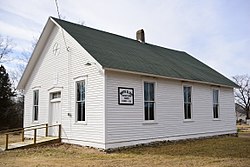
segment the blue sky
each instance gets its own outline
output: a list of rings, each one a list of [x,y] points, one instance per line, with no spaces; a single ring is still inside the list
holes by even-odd
[[[71,22],[80,23],[84,22],[84,25],[94,28],[110,32],[131,38],[135,38],[135,32],[142,27],[145,31],[146,42],[165,47],[185,51],[229,78],[235,75],[250,74],[250,0],[156,0],[107,0],[103,1],[93,0],[89,1],[81,0],[58,0],[60,13],[62,17]],[[20,54],[25,50],[29,50],[34,39],[39,37],[46,22],[49,16],[57,17],[56,7],[54,0],[10,0],[6,1],[2,0],[0,3],[0,34],[12,38],[15,44],[13,56]],[[14,60],[6,65],[9,70],[14,70],[16,63],[21,63]]]

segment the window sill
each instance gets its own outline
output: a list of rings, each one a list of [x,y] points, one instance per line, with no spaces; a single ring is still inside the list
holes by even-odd
[[[144,120],[142,124],[159,124],[154,120],[147,120],[149,121]]]
[[[39,124],[39,121],[37,120],[35,121],[33,121],[32,124]]]
[[[79,121],[74,123],[76,124],[74,125],[87,125],[87,122],[85,121]]]
[[[54,98],[56,99],[52,99],[49,101],[53,103],[57,102],[61,102],[61,98]]]
[[[185,123],[192,122],[194,122],[194,120],[190,119],[186,119],[182,121]]]
[[[218,118],[214,118],[213,121],[220,121],[222,120]]]

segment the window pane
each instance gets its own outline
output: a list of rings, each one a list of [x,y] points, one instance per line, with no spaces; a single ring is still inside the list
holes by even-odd
[[[152,83],[144,82],[144,110],[145,120],[154,120],[154,109],[155,101],[154,103],[155,98],[154,95],[155,97],[154,83]]]
[[[81,107],[81,103],[77,103],[77,112],[78,114],[77,121],[81,121],[82,116]]]
[[[34,119],[35,121],[38,120],[38,106],[34,106]]]
[[[184,87],[184,102],[188,102],[188,94],[187,87]]]
[[[188,113],[187,114],[188,118],[186,119],[191,119],[191,104],[188,104],[188,112],[187,110]]]
[[[148,107],[148,102],[145,102],[144,105],[144,110],[145,120],[149,120],[149,116],[148,112],[150,111],[148,111],[149,105]]]
[[[219,118],[219,98],[218,100],[219,96],[218,98],[219,94],[219,90],[215,90],[214,88],[213,93],[213,117],[215,118]]]
[[[33,94],[34,94],[34,98],[33,96],[34,100],[34,105],[38,105],[38,102],[39,94],[38,90],[35,90]]]
[[[154,120],[154,103],[152,102],[150,103],[149,104],[149,120]]]
[[[150,101],[154,101],[154,83],[149,83],[149,91],[150,95],[149,98]]]
[[[185,85],[184,90],[184,102],[191,102],[191,87],[186,87]]]
[[[77,90],[76,94],[77,92],[77,99],[75,100],[79,101],[80,97],[80,90],[79,89],[80,85],[78,81],[76,84]]]
[[[38,108],[39,98],[39,90],[35,90],[34,92],[33,90],[33,120],[36,121],[38,120],[38,110],[39,106]]]
[[[145,101],[149,101],[149,90],[148,92],[149,88],[149,84],[145,82],[144,85],[144,99]]]
[[[154,120],[154,102],[145,102],[144,105],[144,110],[145,120]]]
[[[36,91],[34,91],[33,94],[33,105],[36,105]]]
[[[213,103],[218,103],[218,90],[213,90]]]
[[[213,107],[214,118],[219,118],[218,109],[218,104],[214,104]]]
[[[155,96],[154,93],[155,95],[154,90],[154,83],[149,83],[145,82],[144,85],[144,100],[147,101],[154,101]]]
[[[77,90],[76,94],[77,92],[77,100],[76,98],[77,104],[77,121],[85,121],[85,83],[84,81],[80,81],[76,83]]]
[[[77,104],[77,108],[78,116],[77,121],[85,121],[85,103],[83,102],[78,102]]]
[[[36,94],[37,94],[36,103],[38,106],[39,95],[39,91],[37,89]]]
[[[81,82],[77,82],[77,101],[80,101],[85,100],[85,85],[84,81],[79,81]]]
[[[56,92],[54,93],[51,94],[51,99],[61,98],[61,92]]]
[[[184,105],[184,116],[186,120],[188,117],[187,113],[188,107],[188,106],[185,102]]]
[[[192,100],[191,93],[191,86],[185,86],[183,87],[184,99],[184,118],[187,119],[191,119],[192,115],[192,110],[191,108],[192,104],[191,100],[192,102],[191,98]]]
[[[191,119],[191,104],[189,103],[184,103],[184,118],[187,119]]]

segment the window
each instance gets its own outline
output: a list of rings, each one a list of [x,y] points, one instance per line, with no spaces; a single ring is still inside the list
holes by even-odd
[[[184,119],[191,119],[192,117],[192,99],[191,95],[192,87],[190,86],[184,86],[183,90],[184,94]]]
[[[77,117],[77,121],[85,121],[85,81],[83,80],[84,81],[80,81],[76,82],[76,107]]]
[[[155,104],[155,92],[154,85],[155,85],[154,83],[144,82],[144,114],[145,118],[143,119],[148,120],[154,120],[154,116]]]
[[[51,93],[51,100],[54,99],[62,98],[61,97],[61,92],[53,92],[55,93]]]
[[[219,119],[219,90],[213,89],[213,118],[217,119],[218,117]]]
[[[33,121],[38,121],[38,117],[39,107],[39,90],[34,90],[33,93]]]

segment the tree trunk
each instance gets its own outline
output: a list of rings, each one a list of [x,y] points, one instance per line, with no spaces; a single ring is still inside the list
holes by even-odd
[[[246,119],[250,119],[250,111],[248,111],[250,110],[246,111]]]

